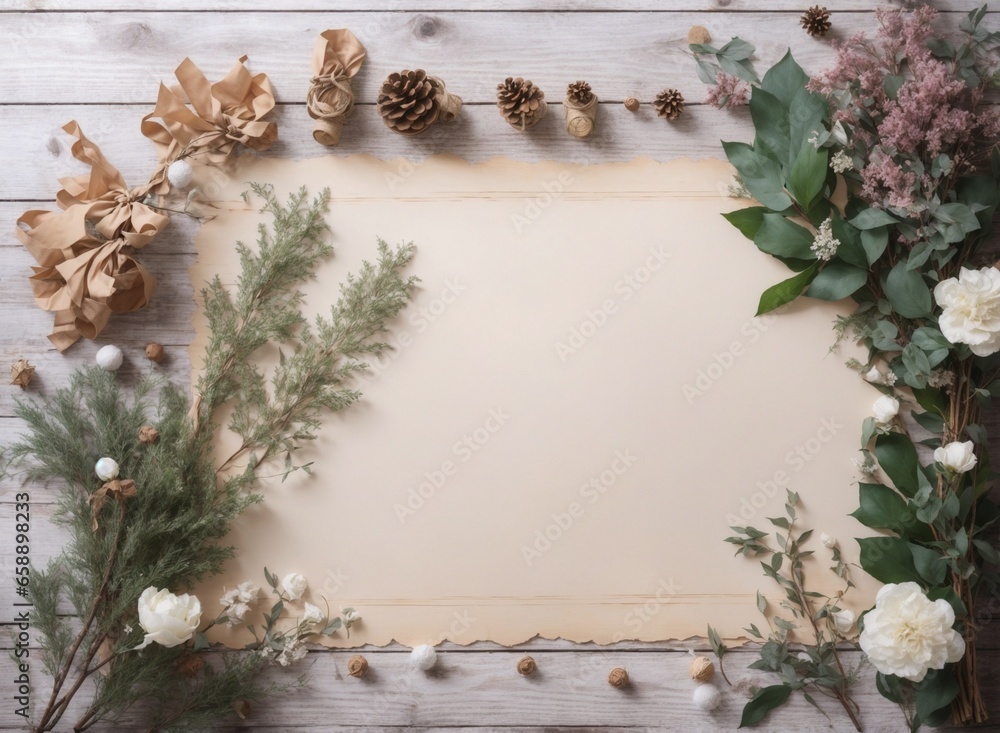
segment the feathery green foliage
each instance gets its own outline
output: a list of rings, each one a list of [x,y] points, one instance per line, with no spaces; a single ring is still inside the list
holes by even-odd
[[[92,703],[73,729],[84,731],[99,721],[138,717],[152,730],[183,730],[205,727],[233,713],[233,704],[257,699],[289,687],[255,681],[291,637],[272,632],[242,653],[213,653],[199,632],[194,643],[169,648],[154,644],[135,652],[145,635],[137,620],[137,599],[150,585],[179,593],[219,571],[235,551],[223,542],[235,518],[263,497],[253,491],[260,467],[282,452],[288,462],[301,441],[314,439],[324,412],[346,408],[361,396],[349,386],[352,377],[366,368],[360,358],[392,348],[378,337],[409,300],[414,279],[399,275],[412,257],[411,245],[391,249],[379,240],[377,263],[365,263],[357,276],[348,277],[331,312],[310,326],[301,314],[302,294],[296,289],[333,250],[324,240],[327,191],[309,201],[303,189],[281,205],[268,186],[252,186],[273,222],[261,226],[256,249],[238,243],[242,274],[233,293],[216,277],[203,292],[210,339],[193,407],[176,385],[144,378],[129,391],[112,374],[93,367],[76,371],[69,385],[38,401],[20,403],[17,412],[28,429],[6,453],[28,481],[59,486],[56,521],[66,526],[70,540],[46,569],[32,568],[30,589],[44,666],[57,679],[49,704],[35,723],[37,730],[53,730],[79,687],[88,677],[94,690]],[[120,478],[136,482],[136,496],[123,499],[111,496],[95,514],[92,498],[101,483],[93,469],[101,456],[112,456],[120,465]],[[234,405],[230,426],[244,441],[232,458],[218,466],[213,452],[218,409]],[[254,364],[267,348],[280,348],[283,357],[270,375]],[[138,440],[141,427],[151,423],[159,430],[159,440],[149,445]],[[65,599],[76,609],[77,623],[59,615],[57,605]],[[249,456],[245,468],[226,471],[241,456]],[[309,635],[300,626],[293,635],[296,645]],[[190,665],[190,657],[204,655],[205,663]]]

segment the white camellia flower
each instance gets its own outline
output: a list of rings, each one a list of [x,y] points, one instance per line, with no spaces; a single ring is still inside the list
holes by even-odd
[[[881,424],[886,424],[892,421],[898,413],[900,405],[899,401],[895,398],[888,395],[883,395],[874,402],[872,408],[873,415],[876,421]]]
[[[292,573],[285,576],[282,582],[282,588],[291,601],[299,600],[307,590],[308,584],[304,576],[298,573]]]
[[[974,446],[972,441],[959,442],[955,441],[934,450],[934,460],[942,465],[947,469],[955,473],[965,473],[975,467],[978,462],[974,452]]]
[[[325,618],[324,612],[318,607],[308,602],[304,603],[303,621],[310,624],[317,624],[322,622]]]
[[[898,584],[886,584],[877,593],[875,608],[864,617],[864,629],[859,638],[860,646],[878,671],[884,674],[893,674],[915,682],[921,682],[930,669],[942,669],[945,664],[959,661],[965,653],[965,641],[952,627],[956,619],[952,606],[944,599],[931,601],[914,581]]]
[[[185,594],[177,596],[165,589],[159,590],[152,586],[143,591],[138,601],[139,624],[146,633],[144,640],[136,649],[141,649],[154,642],[166,647],[175,647],[191,639],[201,622],[201,604],[196,596]]]
[[[849,633],[855,622],[855,613],[848,609],[832,612],[831,616],[834,626],[839,633],[844,634]]]
[[[976,356],[988,356],[1000,351],[1000,272],[994,267],[985,267],[979,270],[972,270],[962,267],[958,278],[949,278],[938,283],[933,290],[935,299],[943,311],[939,319],[939,327],[943,335],[953,344],[963,343],[968,345]]]

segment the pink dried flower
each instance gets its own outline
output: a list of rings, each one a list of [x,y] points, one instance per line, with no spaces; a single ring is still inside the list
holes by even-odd
[[[731,108],[748,104],[750,92],[750,87],[747,82],[734,76],[721,71],[716,74],[716,84],[709,88],[705,101],[719,109]]]

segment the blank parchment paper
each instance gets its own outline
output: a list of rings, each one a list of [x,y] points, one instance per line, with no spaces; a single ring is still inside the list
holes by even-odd
[[[263,583],[263,570],[306,575],[312,603],[355,607],[364,620],[336,645],[492,641],[510,645],[538,635],[579,641],[664,640],[705,634],[707,622],[734,638],[751,622],[762,625],[754,603],[758,587],[777,604],[783,596],[754,560],[735,558],[725,539],[732,523],[770,529],[766,517],[782,516],[786,487],[802,494],[802,525],[816,529],[809,581],[825,592],[836,590],[830,551],[818,541],[821,530],[839,539],[846,561],[857,561],[856,537],[867,532],[847,514],[856,508],[860,427],[878,394],[843,363],[859,352],[850,344],[832,353],[834,319],[852,306],[804,300],[775,315],[753,318],[761,290],[791,275],[784,266],[759,251],[719,214],[747,204],[725,196],[732,169],[717,160],[580,165],[493,160],[475,165],[446,155],[419,162],[333,156],[303,161],[243,160],[218,197],[223,209],[199,233],[195,289],[217,272],[230,284],[239,270],[234,241],[255,242],[259,214],[239,198],[247,180],[272,183],[281,196],[304,185],[313,193],[329,186],[332,196],[328,217],[335,254],[304,289],[310,313],[327,312],[345,275],[376,255],[376,237],[417,245],[410,271],[421,278],[414,300],[386,336],[397,347],[357,384],[365,395],[357,405],[326,420],[318,440],[296,456],[296,462],[314,461],[311,472],[265,482],[266,501],[240,518],[229,540],[239,548],[225,575],[197,589],[209,616],[223,590],[247,578]],[[853,608],[870,606],[876,583],[857,571]],[[207,334],[199,317],[191,360],[198,369]],[[236,645],[244,638],[223,630],[217,638]]]

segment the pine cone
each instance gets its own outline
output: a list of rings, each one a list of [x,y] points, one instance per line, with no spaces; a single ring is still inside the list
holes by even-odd
[[[377,100],[378,109],[385,125],[394,131],[402,134],[413,135],[423,132],[438,120],[441,108],[438,96],[438,84],[421,69],[391,73],[382,84]]]
[[[654,104],[657,111],[657,115],[671,121],[677,119],[683,112],[685,108],[684,99],[681,93],[675,89],[666,89],[657,95]]]
[[[594,97],[591,87],[586,81],[579,80],[568,85],[566,95],[567,101],[578,106],[584,106],[590,102]]]
[[[817,37],[821,37],[825,36],[832,26],[830,19],[830,14],[826,7],[814,6],[807,10],[805,14],[801,17],[801,25],[810,36]]]
[[[547,110],[547,105],[544,100],[544,92],[530,81],[519,78],[508,77],[503,83],[497,86],[497,106],[501,114],[507,122],[517,129],[524,130],[538,122],[545,114]]]

